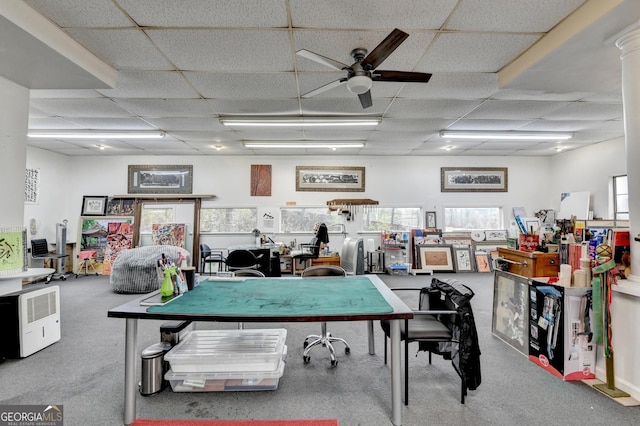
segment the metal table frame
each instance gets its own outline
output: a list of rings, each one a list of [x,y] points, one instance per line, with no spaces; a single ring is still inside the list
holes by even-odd
[[[238,315],[221,315],[213,312],[209,314],[191,314],[187,312],[178,314],[160,313],[151,313],[146,311],[147,307],[139,305],[142,299],[149,297],[148,293],[129,302],[109,310],[108,317],[115,318],[122,318],[126,319],[125,334],[124,410],[124,425],[132,425],[136,418],[136,357],[137,323],[138,319],[182,320],[199,321],[236,322],[295,322],[368,321],[369,354],[375,354],[373,326],[373,320],[390,320],[391,357],[390,361],[391,371],[391,400],[392,404],[391,420],[394,426],[402,425],[402,407],[401,342],[400,321],[413,318],[413,313],[376,275],[367,275],[380,294],[394,310],[392,312],[360,314],[315,314],[311,312],[303,316],[294,316],[285,314],[265,316],[254,313],[238,313]],[[270,278],[279,279],[296,280],[302,278]]]

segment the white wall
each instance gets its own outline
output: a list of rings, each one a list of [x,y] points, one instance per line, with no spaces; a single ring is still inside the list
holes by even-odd
[[[27,168],[40,168],[42,180],[40,204],[25,207],[25,226],[33,216],[39,223],[38,235],[55,240],[55,224],[65,218],[69,220],[69,242],[76,236],[83,195],[123,195],[127,193],[127,172],[129,164],[192,164],[194,168],[193,194],[214,194],[218,198],[204,204],[219,206],[254,206],[268,210],[293,202],[300,206],[318,206],[333,198],[371,198],[379,201],[381,206],[414,206],[436,211],[440,221],[444,206],[503,206],[507,222],[511,216],[512,206],[523,206],[529,214],[544,208],[559,209],[561,192],[591,191],[591,207],[596,217],[610,218],[609,183],[611,176],[626,174],[624,138],[549,157],[359,157],[354,159],[317,156],[295,157],[214,157],[210,156],[182,157],[133,156],[129,157],[68,157],[29,147],[27,154]],[[635,365],[640,339],[640,328],[624,326],[640,321],[640,297],[614,292],[613,314],[617,385],[640,400],[640,374]],[[360,193],[295,192],[295,169],[296,165],[366,166],[366,192]],[[504,193],[440,193],[440,167],[465,167],[508,167],[509,192]],[[272,197],[250,197],[250,164],[272,164]],[[597,372],[599,378],[605,379],[604,362],[600,355]],[[346,224],[349,234],[357,231],[356,221]],[[240,242],[252,242],[250,237],[242,236]]]

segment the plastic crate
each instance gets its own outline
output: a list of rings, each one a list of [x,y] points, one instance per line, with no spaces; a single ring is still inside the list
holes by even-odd
[[[277,370],[285,352],[286,329],[248,329],[244,330],[200,330],[191,332],[177,345],[165,354],[165,360],[168,361],[174,373],[190,373],[199,372],[206,373],[229,372],[268,372]]]
[[[209,373],[177,373],[171,370],[165,374],[165,378],[171,385],[172,391],[177,392],[209,392],[232,391],[256,391],[273,390],[277,389],[280,377],[283,377],[285,362],[281,360],[278,367],[275,371],[265,372],[231,372]]]

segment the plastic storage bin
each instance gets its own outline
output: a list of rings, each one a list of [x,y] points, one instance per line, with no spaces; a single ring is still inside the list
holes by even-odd
[[[199,373],[177,373],[171,370],[166,373],[165,378],[170,384],[173,392],[205,392],[228,391],[256,391],[273,390],[277,389],[280,377],[282,377],[284,371],[285,361],[281,360],[277,369],[270,372],[221,372]]]
[[[283,356],[287,331],[286,329],[248,329],[244,330],[204,330],[192,331],[177,345],[165,355],[165,359],[170,363],[171,369],[174,373],[187,373],[200,372],[204,373],[219,372],[267,372],[277,370]]]

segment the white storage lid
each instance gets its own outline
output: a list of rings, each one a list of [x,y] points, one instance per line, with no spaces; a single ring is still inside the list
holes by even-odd
[[[174,373],[195,372],[264,371],[275,371],[283,358],[287,329],[244,329],[242,330],[199,330],[188,333],[183,340],[165,355],[165,359],[169,362]]]

